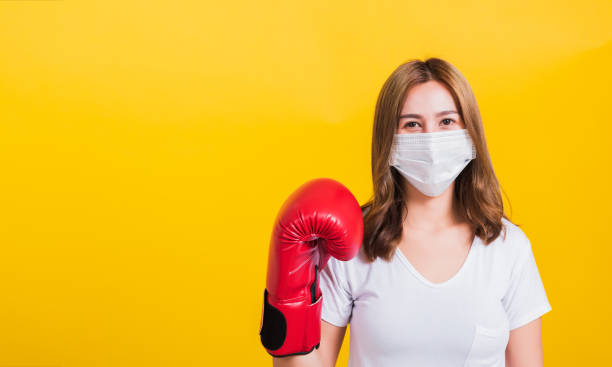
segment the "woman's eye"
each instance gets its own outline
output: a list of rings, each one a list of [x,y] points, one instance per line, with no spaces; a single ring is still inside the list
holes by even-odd
[[[407,122],[404,126],[405,127],[415,127],[415,125],[410,125],[413,124],[418,124],[418,123],[414,121],[409,121],[411,122]]]
[[[445,124],[443,125],[448,125],[446,126],[450,125],[453,121],[452,119],[445,119],[441,121]],[[448,124],[443,122],[445,121],[449,121],[449,122]]]

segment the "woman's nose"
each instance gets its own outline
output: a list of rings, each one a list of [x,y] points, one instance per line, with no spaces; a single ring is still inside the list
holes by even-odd
[[[428,133],[438,131],[438,130],[434,123],[429,121],[425,121],[423,131],[424,133]]]

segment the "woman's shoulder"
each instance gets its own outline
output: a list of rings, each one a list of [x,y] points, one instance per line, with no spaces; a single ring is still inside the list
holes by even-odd
[[[349,260],[344,261],[334,258],[333,256],[329,258],[328,264],[332,264],[333,268],[341,269],[344,271],[351,271],[357,269],[361,269],[368,268],[378,261],[378,259],[373,262],[368,261],[362,245],[357,253],[354,257]]]
[[[373,275],[373,270],[385,265],[380,263],[385,260],[378,258],[372,262],[368,261],[363,245],[354,257],[349,260],[345,261],[340,260],[333,257],[330,257],[327,264],[329,271],[339,274],[350,282],[355,283],[359,283],[364,281],[369,277]]]
[[[502,229],[497,238],[485,246],[488,252],[500,253],[505,259],[513,259],[529,250],[531,245],[529,239],[523,230],[523,229],[505,217],[502,217]]]

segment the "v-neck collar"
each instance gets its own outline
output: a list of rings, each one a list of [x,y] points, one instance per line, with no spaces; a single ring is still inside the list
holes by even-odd
[[[442,282],[436,283],[431,282],[420,273],[416,269],[410,262],[403,253],[398,246],[396,249],[396,255],[404,265],[408,268],[411,273],[422,282],[428,286],[433,287],[442,287],[452,282],[461,275],[470,264],[474,255],[476,248],[479,244],[479,237],[475,234],[467,255],[463,263],[458,271],[452,276],[448,279]]]

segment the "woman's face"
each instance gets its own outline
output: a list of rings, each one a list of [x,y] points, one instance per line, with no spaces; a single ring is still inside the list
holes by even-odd
[[[435,81],[429,81],[424,83],[416,85],[408,91],[404,100],[397,129],[397,134],[414,133],[424,133],[462,129],[466,128],[464,123],[459,115],[452,96],[442,83]]]

